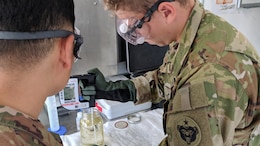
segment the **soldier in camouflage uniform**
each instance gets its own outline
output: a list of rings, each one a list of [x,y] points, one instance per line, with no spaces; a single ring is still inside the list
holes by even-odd
[[[63,145],[59,135],[49,132],[45,126],[37,119],[43,107],[46,97],[58,93],[66,84],[68,80],[74,60],[74,54],[77,58],[77,52],[78,48],[73,45],[78,46],[78,42],[74,33],[74,23],[75,21],[73,0],[0,0],[0,146],[22,146],[35,145],[44,146],[56,146]]]
[[[121,101],[133,101],[137,104],[149,101],[157,103],[165,99],[163,120],[164,130],[167,137],[159,144],[163,146],[181,146],[185,145],[194,146],[209,146],[213,145],[218,146],[245,145],[259,145],[260,141],[256,130],[259,125],[260,117],[259,113],[260,107],[259,88],[260,68],[259,63],[260,59],[255,49],[241,33],[223,19],[205,10],[201,4],[195,0],[145,0],[141,1],[137,0],[104,0],[105,8],[114,12],[117,16],[119,34],[130,43],[135,44],[139,44],[142,39],[151,44],[155,44],[160,46],[169,45],[169,49],[165,56],[163,64],[156,70],[148,72],[142,76],[137,77],[126,81],[106,82],[103,75],[98,69],[88,71],[97,75],[96,82],[97,98],[103,98]]]

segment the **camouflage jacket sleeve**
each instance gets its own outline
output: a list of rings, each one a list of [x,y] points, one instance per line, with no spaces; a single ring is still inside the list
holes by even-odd
[[[151,101],[154,103],[155,103],[160,101],[158,97],[164,98],[158,94],[158,91],[162,91],[158,89],[158,79],[157,71],[159,70],[155,70],[146,73],[142,76],[137,77],[130,80],[134,83],[136,90],[136,103],[134,104],[139,104],[144,102]]]
[[[61,146],[62,142],[59,136],[53,133],[51,133],[41,124],[39,120],[31,118],[8,107],[0,106],[0,145],[7,146],[32,146],[30,145],[37,146]]]
[[[178,46],[178,43],[174,42],[169,45],[169,50],[167,51],[162,64],[159,69],[154,70],[146,73],[142,76],[137,77],[130,80],[134,83],[136,90],[136,104],[142,103],[147,101],[151,101],[153,103],[158,103],[162,100],[169,100],[171,96],[171,82],[169,85],[168,81],[171,81],[170,77],[166,78],[162,78],[163,74],[168,70],[172,70],[171,66],[167,65],[169,62],[169,57],[167,56],[174,56],[175,53]]]

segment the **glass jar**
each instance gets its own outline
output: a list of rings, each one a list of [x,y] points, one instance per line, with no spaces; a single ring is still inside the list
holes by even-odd
[[[82,110],[82,117],[80,121],[80,127],[81,145],[84,146],[94,146],[92,145],[102,146],[104,142],[103,122],[103,120],[99,112],[96,108],[92,107],[91,108],[85,109]]]

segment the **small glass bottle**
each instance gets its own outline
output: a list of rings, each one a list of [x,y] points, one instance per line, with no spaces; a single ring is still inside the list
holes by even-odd
[[[96,108],[92,107],[91,108],[85,109],[82,110],[82,117],[80,121],[80,127],[81,145],[84,146],[94,146],[92,145],[102,146],[104,142],[103,122],[103,120],[99,112]]]

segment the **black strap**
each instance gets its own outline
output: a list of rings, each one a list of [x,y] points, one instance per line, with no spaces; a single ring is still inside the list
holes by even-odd
[[[164,132],[166,135],[166,123],[167,117],[167,113],[169,102],[169,100],[168,100],[164,103],[163,108],[164,106],[163,120],[163,126]]]
[[[49,31],[44,31],[28,32],[20,32],[4,31],[0,31],[0,40],[31,40],[36,39],[53,38],[62,37],[66,37],[74,33],[69,31],[63,30],[51,30]]]

